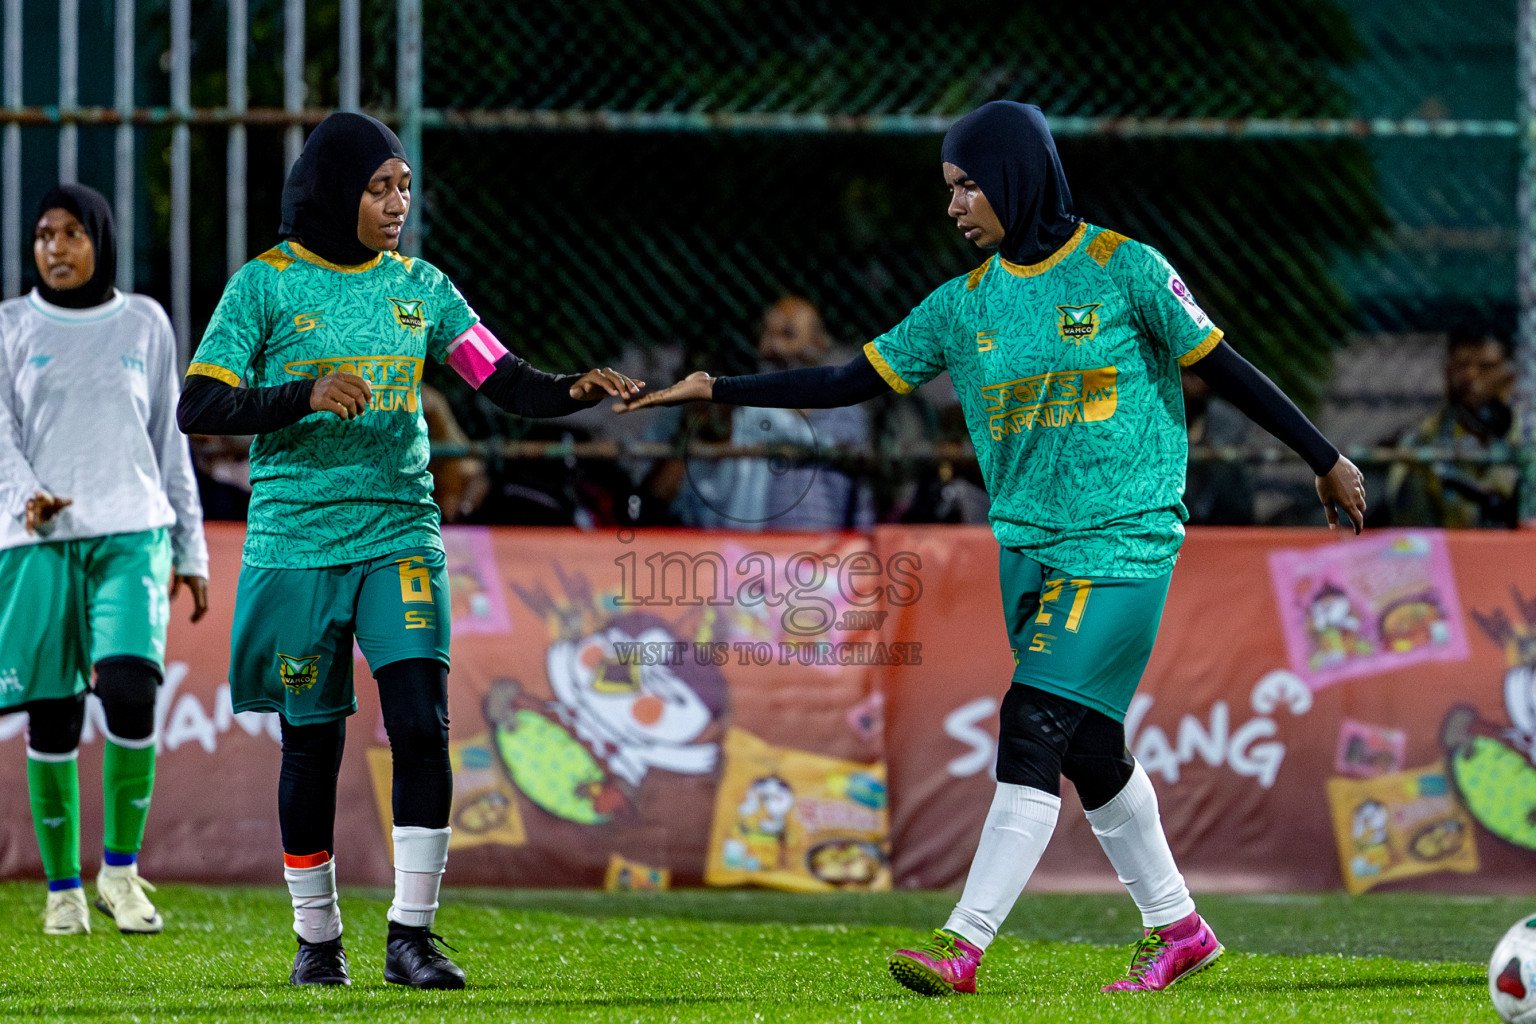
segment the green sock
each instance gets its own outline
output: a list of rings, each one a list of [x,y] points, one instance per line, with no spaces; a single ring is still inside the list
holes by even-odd
[[[103,784],[105,807],[104,848],[114,853],[135,854],[141,847],[153,788],[155,765],[155,750],[152,740],[146,740],[141,748],[124,746],[108,738],[105,743],[103,762]]]
[[[27,765],[29,791],[33,821],[46,876],[49,881],[76,879],[80,877],[79,820],[79,793],[77,763],[74,753],[61,760],[40,760],[29,754]]]

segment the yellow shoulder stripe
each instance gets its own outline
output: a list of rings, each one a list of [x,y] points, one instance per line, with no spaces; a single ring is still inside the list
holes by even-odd
[[[1178,358],[1177,361],[1180,366],[1187,367],[1192,365],[1205,357],[1219,344],[1223,337],[1223,331],[1218,328],[1213,328],[1203,341],[1197,346]]]
[[[1099,263],[1102,267],[1106,266],[1119,246],[1129,239],[1125,236],[1113,231],[1104,230],[1098,233],[1089,244],[1086,250],[1087,255]]]
[[[408,274],[412,271],[413,258],[403,256],[393,249],[386,252],[389,258],[404,265],[403,266]]]
[[[873,342],[867,342],[863,348],[863,352],[884,381],[896,392],[904,395],[912,392],[914,387],[893,370],[877,349]]]
[[[991,266],[993,261],[989,258],[986,262],[971,271],[967,279],[967,291],[973,290],[979,285]]]
[[[195,374],[209,376],[221,381],[233,387],[239,387],[240,379],[238,375],[222,367],[207,362],[192,362],[187,369],[187,377]]]
[[[276,246],[258,255],[256,259],[271,266],[278,272],[282,272],[295,262],[294,258]]]

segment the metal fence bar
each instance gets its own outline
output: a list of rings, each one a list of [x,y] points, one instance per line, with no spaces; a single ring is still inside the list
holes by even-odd
[[[170,239],[172,322],[176,335],[180,365],[184,367],[190,361],[191,339],[190,279],[191,275],[190,228],[191,191],[190,180],[190,126],[181,122],[172,129],[170,200]],[[190,105],[190,42],[191,0],[171,0],[171,102],[173,109],[183,110]]]
[[[135,204],[134,129],[127,119],[133,110],[134,90],[135,0],[116,0],[114,43],[114,60],[115,70],[114,101],[124,120],[115,131],[115,182],[114,211],[118,240],[117,288],[126,293],[132,292],[135,284]]]
[[[340,29],[338,95],[339,110],[352,112],[361,111],[360,88],[360,0],[341,0],[340,11]]]
[[[10,298],[20,294],[22,269],[21,236],[21,136],[19,123],[6,124],[0,156],[0,242],[4,250],[0,257],[0,276],[3,280],[3,297]],[[4,0],[4,57],[3,86],[5,108],[10,112],[22,108],[22,30],[23,0]]]
[[[245,123],[232,123],[228,132],[226,162],[226,271],[231,277],[244,264],[248,247],[246,202],[248,157]],[[247,105],[247,35],[248,13],[246,0],[229,0],[227,46],[227,104],[231,113],[245,114]]]
[[[302,110],[305,97],[304,79],[305,27],[305,0],[284,0],[284,48],[283,67],[284,89],[284,109],[290,116]],[[300,123],[297,119],[290,121],[285,137],[284,171],[286,175],[301,154],[304,136]]]
[[[79,6],[78,0],[59,0],[59,107],[63,110],[73,109],[78,104]],[[71,121],[61,125],[58,143],[58,175],[61,182],[74,183],[78,178],[78,126]]]
[[[709,461],[737,458],[780,458],[871,468],[887,464],[947,461],[975,464],[975,448],[966,441],[910,441],[893,453],[877,445],[742,444],[729,442],[636,441],[620,437],[586,441],[517,440],[513,439],[431,444],[432,458],[494,455],[510,459],[561,459],[570,457],[599,460],[688,458]],[[1436,447],[1402,446],[1351,446],[1343,453],[1357,464],[1368,466],[1454,464],[1488,466],[1510,464],[1508,459],[1485,452]],[[1289,449],[1276,445],[1225,446],[1190,445],[1190,463],[1241,463],[1257,465],[1294,464],[1301,467],[1301,459]]]
[[[418,208],[416,216],[407,218],[402,234],[400,248],[412,254],[420,254],[424,206],[421,202],[423,175],[421,136],[423,127],[422,52],[422,29],[421,0],[398,0],[397,37],[398,45],[397,68],[397,87],[401,143],[410,158],[413,173],[412,186]]]
[[[957,117],[942,116],[592,111],[509,108],[459,109],[418,107],[421,127],[492,131],[535,131],[585,133],[620,132],[659,132],[832,135],[928,135],[945,133]],[[1053,134],[1062,137],[1318,140],[1348,138],[1406,138],[1417,139],[1520,138],[1523,129],[1519,120],[1250,118],[1206,119],[1058,116],[1047,112]],[[136,108],[129,117],[136,124],[188,123],[208,126],[238,122],[263,125],[316,124],[330,112],[329,108],[250,107],[243,116],[221,107],[191,108],[181,113],[169,107]],[[80,107],[70,111],[47,105],[17,106],[0,111],[0,123],[35,125],[120,123],[125,115],[113,107]],[[403,109],[369,109],[371,115],[405,126],[407,111]]]
[[[1521,452],[1520,520],[1526,527],[1536,527],[1536,413],[1536,0],[1517,0],[1518,91],[1523,131],[1521,137],[1521,161],[1517,191],[1518,250],[1517,283],[1519,307],[1519,329],[1517,334],[1515,412],[1521,424]]]

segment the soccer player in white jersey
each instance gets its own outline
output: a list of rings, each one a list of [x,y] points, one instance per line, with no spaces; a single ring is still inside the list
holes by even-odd
[[[104,198],[90,188],[66,183],[45,194],[34,223],[33,251],[40,282],[30,295],[0,303],[0,714],[28,712],[28,779],[33,819],[48,885],[44,932],[60,935],[89,933],[90,926],[80,867],[77,756],[87,692],[95,690],[106,716],[103,774],[106,833],[95,902],[123,932],[158,933],[164,925],[137,870],[155,772],[155,701],[163,670],[170,595],[186,583],[194,599],[193,622],[206,612],[207,551],[188,444],[177,428],[178,370],[172,326],[155,300],[115,290],[116,250],[111,211]]]
[[[893,953],[888,964],[897,982],[924,994],[975,993],[980,960],[1034,870],[1057,823],[1062,776],[1073,782],[1095,835],[1141,913],[1144,929],[1127,976],[1104,987],[1107,992],[1159,991],[1213,964],[1223,949],[1198,911],[1166,840],[1151,780],[1127,750],[1124,718],[1151,652],[1187,514],[1181,500],[1188,446],[1179,382],[1184,366],[1307,460],[1330,525],[1337,528],[1340,508],[1359,532],[1366,506],[1361,474],[1265,376],[1236,353],[1158,251],[1077,217],[1053,140],[1039,108],[1007,101],[989,103],[958,120],[943,139],[942,170],[950,192],[949,214],[967,241],[996,252],[979,267],[940,286],[906,318],[846,365],[717,379],[699,372],[668,389],[624,403],[623,409],[695,400],[764,407],[820,408],[852,404],[891,390],[904,395],[947,369],[954,381],[992,501],[989,518],[1000,547],[999,576],[1014,665],[1000,712],[996,791],[959,904],[928,941]]]

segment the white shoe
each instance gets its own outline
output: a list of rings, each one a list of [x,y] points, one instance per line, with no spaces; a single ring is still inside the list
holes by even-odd
[[[83,888],[76,887],[68,889],[48,892],[44,932],[50,935],[66,935],[89,934],[90,928],[87,904]]]
[[[119,867],[103,864],[97,876],[98,899],[94,902],[97,908],[112,916],[119,931],[125,933],[157,933],[163,930],[163,919],[145,894],[145,890],[154,891],[154,886],[138,876],[136,864]]]

